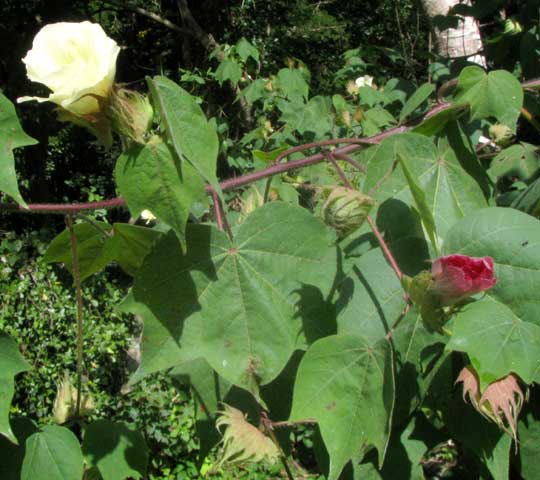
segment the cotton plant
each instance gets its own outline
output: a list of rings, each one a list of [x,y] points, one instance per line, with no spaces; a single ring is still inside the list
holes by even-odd
[[[49,97],[24,96],[17,99],[18,104],[29,101],[49,102],[56,103],[59,120],[69,121],[86,128],[92,132],[104,146],[111,146],[113,131],[142,144],[152,122],[153,109],[145,95],[121,87],[115,84],[116,62],[121,49],[116,42],[107,35],[99,24],[84,21],[80,23],[63,22],[45,25],[35,37],[31,49],[22,60],[26,66],[27,76],[31,81],[43,84],[51,90]]]

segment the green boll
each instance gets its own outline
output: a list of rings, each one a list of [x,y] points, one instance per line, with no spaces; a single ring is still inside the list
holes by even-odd
[[[322,217],[325,223],[335,229],[340,239],[349,235],[361,226],[369,213],[375,202],[371,197],[353,189],[342,187],[336,187],[331,192],[322,207]]]

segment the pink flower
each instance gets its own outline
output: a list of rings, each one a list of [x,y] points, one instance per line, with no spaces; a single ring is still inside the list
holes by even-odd
[[[493,268],[494,266],[492,257],[486,257],[476,258],[458,254],[454,254],[438,258],[433,262],[431,271],[433,280],[431,287],[432,291],[440,296],[444,305],[450,305],[462,300],[476,293],[484,291],[492,287],[496,284],[496,280]]]

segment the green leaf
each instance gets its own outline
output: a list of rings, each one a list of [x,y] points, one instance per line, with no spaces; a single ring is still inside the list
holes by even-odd
[[[41,432],[34,433],[26,441],[26,452],[22,467],[21,480],[34,480],[38,479],[57,480],[81,480],[83,473],[83,457],[79,443],[75,435],[68,428],[52,425],[44,426]]]
[[[215,77],[221,86],[224,82],[229,81],[236,86],[242,77],[242,69],[240,65],[236,62],[231,60],[223,60],[219,65],[215,73]]]
[[[27,207],[19,191],[15,167],[14,157],[12,150],[16,148],[38,144],[36,140],[26,134],[22,129],[16,113],[14,105],[0,92],[0,190],[13,198],[20,206]]]
[[[279,106],[283,113],[279,120],[287,124],[301,134],[313,133],[316,138],[321,138],[332,131],[333,124],[333,120],[331,100],[327,97],[319,96],[315,96],[306,104],[301,104],[290,102],[284,102]]]
[[[382,464],[389,439],[394,398],[393,363],[390,346],[386,340],[373,343],[367,342],[363,337],[354,335],[335,335],[318,340],[308,350],[300,363],[295,386],[290,421],[313,419],[317,421],[330,458],[330,467],[329,480],[336,480],[348,461],[366,449],[369,444],[375,446],[379,454],[379,463]]]
[[[94,221],[90,223],[81,223],[74,225],[74,231],[77,244],[77,249],[81,281],[102,270],[113,261],[117,261],[127,274],[134,275],[154,241],[160,236],[161,232],[148,228],[133,225],[117,223],[112,226],[105,222]],[[72,256],[69,230],[66,229],[54,238],[44,255],[44,261],[48,263],[63,263],[70,272],[72,271]]]
[[[435,223],[431,210],[427,203],[423,189],[417,184],[411,172],[407,166],[407,162],[403,156],[399,152],[399,147],[398,149],[397,157],[402,168],[410,190],[423,223],[425,229],[432,244],[434,251],[437,252],[438,248],[437,235]]]
[[[266,94],[265,86],[267,81],[263,79],[257,79],[250,83],[247,87],[243,89],[241,93],[249,104],[252,104],[258,100],[263,99]]]
[[[10,427],[9,416],[11,404],[14,392],[14,377],[19,373],[29,370],[31,367],[21,355],[17,344],[11,337],[4,333],[0,333],[0,433],[4,435],[13,442],[17,444],[17,440]]]
[[[173,368],[169,374],[179,382],[190,385],[196,393],[202,406],[208,415],[214,415],[223,400],[230,389],[232,385],[217,374],[203,358],[198,358],[191,361],[186,362]]]
[[[307,100],[309,92],[309,86],[305,80],[300,70],[296,69],[284,68],[278,72],[277,76],[279,88],[288,99],[295,103],[300,103]]]
[[[362,131],[365,136],[372,136],[382,131],[385,127],[395,124],[395,119],[386,109],[376,106],[363,113],[363,118],[361,122]]]
[[[459,119],[467,110],[466,106],[462,105],[452,105],[446,106],[440,111],[436,111],[431,115],[423,120],[420,124],[414,127],[412,131],[416,133],[428,136],[434,136],[446,127],[446,125]]]
[[[304,348],[308,338],[317,337],[319,329],[325,329],[328,318],[320,318],[319,310],[329,292],[336,273],[336,250],[333,233],[305,209],[280,202],[271,202],[253,212],[236,231],[234,243],[230,241],[225,233],[208,226],[190,225],[187,231],[188,252],[183,255],[174,236],[168,234],[157,242],[138,273],[133,290],[133,299],[143,305],[153,315],[144,317],[143,366],[148,349],[161,368],[178,364],[180,359],[204,357],[223,378],[256,394],[259,385],[269,383],[277,376],[297,348]]]
[[[175,152],[182,161],[180,170],[184,173],[188,171],[184,167],[185,161],[189,162],[202,177],[221,195],[221,190],[216,175],[216,166],[219,147],[219,142],[215,127],[212,123],[208,122],[203,112],[193,96],[172,81],[163,76],[157,76],[152,79],[147,79],[154,103],[158,108],[164,126]]]
[[[365,253],[358,259],[351,259],[346,278],[341,282],[338,292],[339,296],[336,303],[338,333],[361,335],[371,342],[376,342],[385,336],[404,310],[405,304],[403,297],[404,291],[399,280],[381,250],[377,248]],[[414,275],[420,269],[427,266],[428,252],[423,240],[411,238],[393,243],[390,248],[401,268],[410,275]]]
[[[122,480],[128,478],[139,479],[145,476],[149,457],[148,448],[142,435],[138,431],[130,429],[126,424],[104,420],[97,420],[86,427],[82,448],[86,462],[91,466],[98,468],[103,480]]]
[[[21,470],[23,461],[25,454],[25,443],[27,438],[38,430],[34,422],[26,417],[13,417],[11,420],[11,426],[19,445],[12,444],[5,436],[0,436],[0,453],[2,460],[0,463],[0,478],[3,480],[21,480]]]
[[[519,441],[520,473],[522,477],[528,480],[536,480],[540,479],[540,467],[538,460],[540,453],[540,442],[537,441],[540,437],[540,422],[538,419],[537,407],[538,401],[537,397],[532,397],[535,399],[529,402],[536,414],[529,412],[526,416],[522,415],[519,424]]]
[[[438,235],[443,238],[448,230],[458,221],[468,214],[487,206],[483,191],[476,179],[469,174],[476,171],[477,160],[469,145],[465,143],[458,126],[454,124],[449,126],[445,136],[439,138],[437,147],[433,144],[433,140],[422,135],[409,133],[395,136],[384,140],[381,144],[368,149],[360,155],[361,161],[366,164],[367,174],[359,189],[364,192],[377,191],[373,195],[380,205],[379,209],[384,208],[386,204],[400,202],[410,206],[415,204],[402,168],[395,168],[397,154],[406,159],[411,175],[424,192],[428,206],[433,215]]]
[[[538,171],[540,164],[540,159],[538,153],[538,147],[534,145],[523,142],[513,145],[499,152],[492,160],[489,170],[489,174],[495,178],[500,177],[509,176],[516,177],[523,181],[530,180]]]
[[[153,229],[139,226],[122,223],[115,223],[113,226],[113,236],[111,240],[112,255],[125,272],[130,275],[134,276],[154,243],[163,233]]]
[[[416,111],[428,99],[435,89],[434,84],[430,83],[423,83],[414,93],[407,101],[404,105],[402,110],[400,114],[399,121],[401,124],[408,117]]]
[[[470,106],[472,120],[492,117],[511,128],[515,133],[517,121],[523,102],[523,90],[520,83],[510,72],[502,70],[493,71],[487,74],[480,67],[470,66],[463,69],[460,74],[453,104],[468,102]]]
[[[182,243],[184,243],[185,229],[192,204],[196,201],[204,201],[206,197],[202,180],[188,162],[179,163],[167,145],[156,139],[141,148],[131,149],[120,156],[117,161],[115,171],[115,178],[119,192],[126,200],[132,216],[138,217],[143,210],[148,209],[161,221],[170,226],[176,233]]]
[[[264,164],[269,165],[275,161],[279,155],[291,147],[287,145],[282,146],[277,148],[270,151],[253,150],[252,154],[254,158],[264,162]]]
[[[390,101],[386,94],[377,89],[367,85],[359,88],[358,92],[359,100],[360,105],[366,105],[370,107],[381,106],[387,105]]]
[[[108,248],[112,226],[107,223],[97,221],[92,224],[88,223],[81,223],[74,225],[74,231],[77,244],[77,251],[79,263],[79,269],[81,281],[102,270],[114,259],[113,252]],[[72,255],[69,229],[66,229],[54,238],[46,250],[44,257],[44,261],[48,263],[62,262],[71,273],[72,271]]]
[[[496,285],[486,292],[486,299],[466,306],[456,317],[453,336],[448,348],[468,353],[484,383],[506,375],[512,371],[520,375],[527,383],[537,378],[540,365],[540,320],[537,315],[540,293],[537,286],[540,281],[540,222],[532,217],[513,209],[499,208],[483,209],[464,219],[453,227],[444,244],[444,253],[459,253],[472,256],[491,256],[495,264]]]
[[[472,364],[478,373],[481,381],[482,390],[490,383],[513,372],[520,376],[524,382],[529,383],[540,380],[540,326],[524,321],[517,316],[512,310],[492,297],[487,296],[482,300],[474,302],[467,306],[455,316],[452,337],[446,349],[467,353]]]
[[[249,42],[246,38],[243,37],[236,43],[235,48],[236,52],[241,59],[245,62],[250,57],[257,62],[259,62],[259,52],[256,47]]]
[[[532,183],[517,196],[511,203],[511,207],[526,213],[537,218],[540,217],[540,178]]]

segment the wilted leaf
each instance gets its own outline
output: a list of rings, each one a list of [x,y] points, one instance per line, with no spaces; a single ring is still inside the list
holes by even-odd
[[[478,402],[480,398],[480,392],[479,381],[477,375],[475,371],[471,366],[467,366],[462,369],[455,383],[463,382],[463,400],[466,401],[467,395],[471,403],[476,407],[478,407]]]
[[[479,403],[482,413],[496,422],[499,426],[517,441],[517,425],[518,417],[524,401],[524,395],[519,385],[517,375],[510,374],[504,378],[490,384],[483,393]]]
[[[248,461],[257,462],[267,459],[274,463],[279,458],[279,452],[276,446],[270,438],[265,435],[257,428],[247,421],[244,414],[239,410],[230,406],[225,404],[221,415],[216,422],[217,429],[225,425],[225,431],[223,435],[223,452],[222,457],[219,463],[232,462],[239,463]]]

